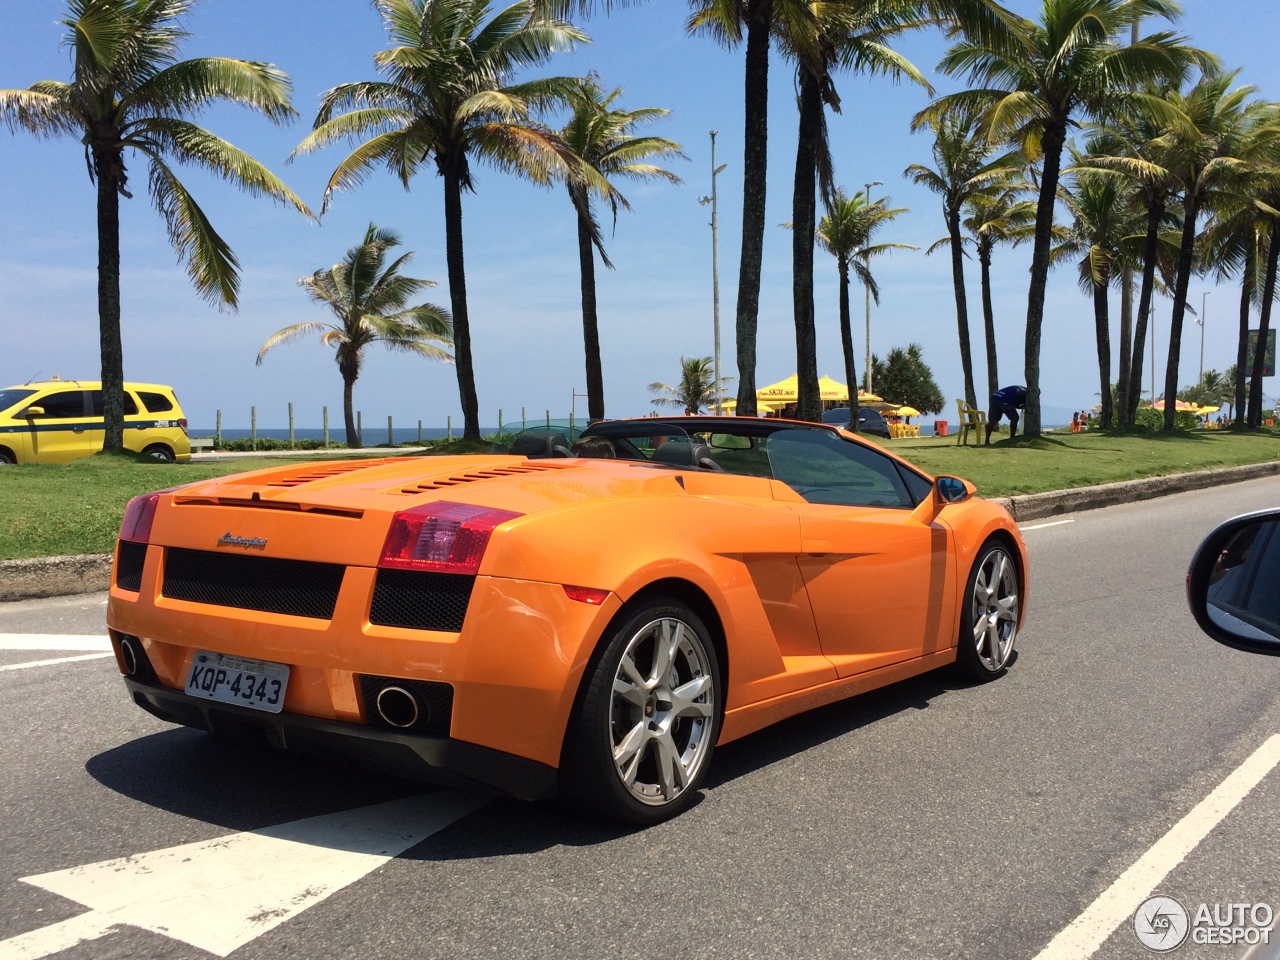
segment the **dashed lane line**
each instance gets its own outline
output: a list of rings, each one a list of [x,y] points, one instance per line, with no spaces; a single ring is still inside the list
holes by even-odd
[[[1046,528],[1075,522],[1075,517],[1043,523],[1028,525],[1024,526],[1020,525],[1019,530],[1024,531]]]
[[[1121,923],[1127,920],[1165,878],[1244,798],[1258,783],[1280,763],[1280,735],[1273,735],[1164,835],[1037,955],[1033,960],[1085,960],[1093,955]]]
[[[0,666],[0,672],[14,671],[53,665],[108,658],[114,655],[109,652],[58,658],[38,660]]]
[[[100,635],[60,635],[38,634],[0,634],[0,651],[17,651],[42,650],[71,652],[76,651],[111,651],[111,642],[105,634]]]

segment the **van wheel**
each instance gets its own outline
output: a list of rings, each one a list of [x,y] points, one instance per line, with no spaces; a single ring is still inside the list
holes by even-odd
[[[166,446],[159,444],[155,444],[147,447],[143,451],[143,455],[159,462],[171,463],[176,461],[175,455],[171,449]]]
[[[14,454],[7,449],[0,447],[0,466],[12,465],[16,465],[16,458]]]

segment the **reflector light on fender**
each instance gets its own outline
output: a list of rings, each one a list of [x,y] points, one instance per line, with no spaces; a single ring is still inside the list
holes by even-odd
[[[609,595],[609,590],[579,586],[564,585],[563,588],[569,598],[573,600],[591,605],[601,605]]]
[[[445,501],[438,501],[399,512],[393,517],[379,561],[379,567],[384,568],[476,575],[493,529],[502,523],[524,515],[515,512]]]

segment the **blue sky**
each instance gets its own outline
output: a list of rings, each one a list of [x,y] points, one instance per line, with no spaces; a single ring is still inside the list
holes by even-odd
[[[428,170],[405,191],[386,173],[337,198],[320,225],[191,169],[183,178],[244,265],[240,310],[235,314],[208,307],[193,291],[144,192],[145,166],[133,162],[135,199],[122,202],[122,298],[126,377],[175,385],[192,425],[210,425],[218,408],[228,426],[247,426],[252,405],[263,428],[284,426],[293,401],[299,426],[318,426],[324,404],[339,423],[342,385],[330,350],[311,342],[280,347],[255,368],[256,350],[270,333],[290,323],[326,317],[296,286],[296,278],[338,261],[371,221],[398,231],[416,256],[407,272],[439,282],[429,299],[447,305],[441,181]],[[542,72],[576,76],[595,69],[607,87],[624,87],[623,107],[668,107],[673,113],[651,131],[679,141],[690,159],[670,165],[685,183],[624,185],[635,211],[621,214],[607,248],[617,269],[597,271],[607,410],[610,416],[642,415],[652,409],[647,383],[677,378],[679,357],[712,353],[711,241],[708,210],[696,201],[710,189],[709,130],[718,130],[720,243],[723,372],[735,374],[733,336],[741,205],[742,54],[684,34],[685,4],[652,0],[584,23],[594,42],[557,58]],[[489,169],[480,169],[476,194],[464,196],[467,277],[482,424],[543,414],[568,415],[572,390],[585,391],[574,214],[563,189],[542,189]],[[0,133],[0,330],[0,386],[45,376],[98,377],[94,196],[79,143]],[[911,208],[882,238],[921,247],[876,263],[882,306],[873,309],[873,350],[920,342],[948,401],[963,394],[949,259],[922,252],[945,232],[938,199],[901,176],[909,163],[930,162],[929,138],[909,133],[909,117],[929,101],[924,89],[858,76],[838,79],[844,110],[829,121],[837,178],[851,192],[879,179],[895,206]],[[271,61],[292,75],[299,121],[281,129],[248,112],[223,107],[206,114],[204,125],[265,161],[317,211],[328,175],[346,152],[337,147],[286,165],[284,160],[309,128],[321,92],[340,83],[375,77],[371,56],[387,44],[380,20],[364,0],[204,0],[189,19],[185,56],[219,55]],[[795,371],[788,230],[796,122],[791,69],[776,57],[771,65],[768,219],[760,314],[758,384],[779,380]],[[1076,286],[1074,268],[1051,274],[1041,359],[1046,422],[1096,402],[1097,380],[1091,301]],[[369,422],[461,424],[454,370],[446,365],[373,351],[356,386],[356,403]],[[1189,0],[1180,28],[1269,98],[1280,98],[1274,39],[1280,13],[1257,0]],[[24,87],[37,80],[70,78],[70,53],[60,46],[62,3],[52,0],[0,0],[0,87]],[[1021,382],[1029,248],[997,251],[994,292],[1001,383]],[[1234,361],[1237,291],[1193,279],[1191,302],[1209,290],[1204,367],[1222,369]],[[819,251],[816,261],[819,370],[841,380],[835,260]],[[906,38],[898,46],[945,93],[957,83],[932,71],[945,46],[936,32]],[[968,262],[975,379],[980,393],[986,381],[976,261]],[[1196,379],[1201,328],[1188,321],[1182,347],[1182,382]],[[1170,303],[1156,300],[1158,381],[1163,382]],[[854,287],[856,355],[862,368],[861,291]],[[1016,10],[1031,15],[1035,5],[1013,1]]]

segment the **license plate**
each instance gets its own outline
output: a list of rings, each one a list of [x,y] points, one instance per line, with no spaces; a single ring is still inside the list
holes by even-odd
[[[274,713],[281,713],[290,670],[288,665],[197,650],[186,684],[186,694],[197,697]]]

